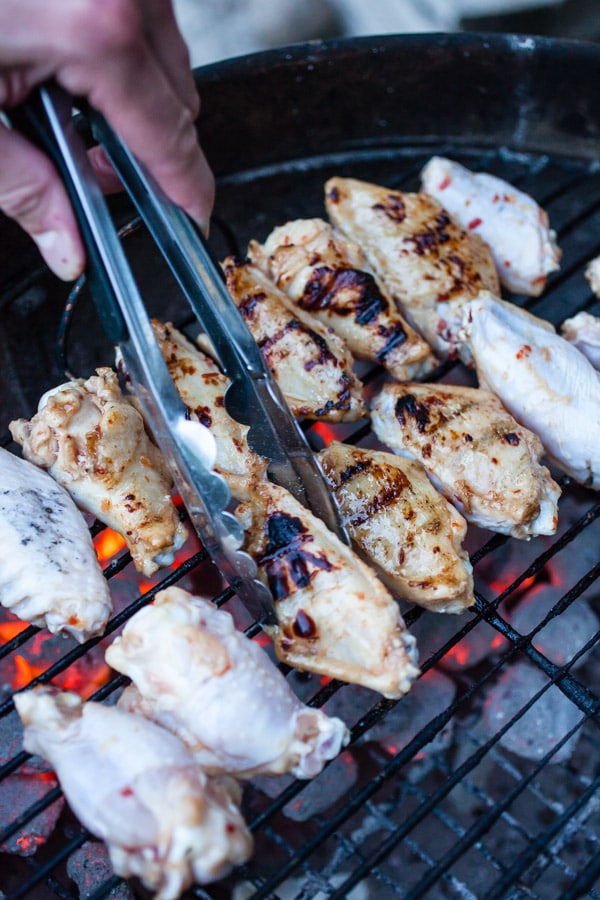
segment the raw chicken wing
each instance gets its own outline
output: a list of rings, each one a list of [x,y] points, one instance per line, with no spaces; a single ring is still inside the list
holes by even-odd
[[[381,579],[397,596],[438,612],[459,613],[474,603],[472,568],[467,553],[460,547],[466,534],[467,523],[457,510],[436,491],[421,464],[389,453],[361,448],[334,441],[318,455],[340,508],[344,523],[358,552],[375,567]]]
[[[36,626],[46,626],[52,633],[63,632],[70,634],[80,642],[103,632],[112,608],[110,593],[97,558],[86,522],[67,492],[44,471],[0,448],[0,604],[20,618]]]
[[[182,546],[187,534],[171,498],[172,480],[161,454],[146,432],[141,414],[122,394],[115,374],[110,368],[99,368],[94,376],[69,382],[42,397],[38,412],[30,421],[23,419],[13,421],[9,426],[15,441],[22,445],[24,456],[33,463],[47,469],[55,480],[67,489],[78,505],[121,534],[126,541],[137,569],[148,577],[161,566],[172,564],[175,550]]]
[[[265,362],[273,374],[292,412],[300,418],[338,422],[354,421],[362,417],[365,412],[362,396],[362,385],[353,372],[353,358],[345,345],[335,334],[328,332],[316,318],[303,311],[293,310],[287,297],[260,269],[249,261],[230,257],[223,262],[228,289],[261,350]]]
[[[514,419],[494,394],[480,389],[442,384],[428,385],[415,384],[407,385],[387,384],[373,403],[372,422],[378,438],[397,453],[422,462],[435,485],[469,522],[513,537],[527,539],[536,534],[553,534],[557,526],[557,503],[560,491],[547,469],[539,463],[543,448],[538,437]]]
[[[397,698],[407,692],[418,673],[415,640],[406,630],[399,607],[371,569],[284,489],[272,483],[259,484],[250,502],[240,505],[236,511],[246,529],[249,541],[247,550],[254,558],[274,597],[278,624],[272,631],[276,653],[280,659],[297,668],[359,684],[380,692],[387,697]]]
[[[499,293],[498,277],[489,249],[479,236],[462,228],[435,199],[424,193],[403,193],[357,180],[336,177],[326,183],[326,207],[332,222],[349,238],[358,243],[368,259],[369,265],[386,291],[395,301],[408,319],[442,358],[464,355],[458,334],[463,306],[483,288]]]
[[[545,288],[548,273],[558,269],[561,253],[556,244],[556,233],[550,229],[547,213],[529,196],[502,179],[486,173],[474,173],[458,163],[442,157],[433,157],[422,171],[422,190],[435,198],[465,228],[481,237],[490,248],[502,284],[511,291],[537,297]]]
[[[249,255],[288,295],[296,307],[313,315],[342,338],[356,358],[379,362],[398,380],[410,380],[420,378],[433,370],[438,364],[429,346],[403,318],[393,301],[367,270],[367,261],[358,245],[346,240],[322,219],[294,220],[274,229],[262,245],[255,241],[250,242]]]
[[[174,733],[190,748],[201,767],[210,774],[229,774],[246,779],[260,773],[273,775],[289,772],[300,778],[310,778],[319,773],[326,761],[335,757],[349,737],[343,722],[302,704],[292,692],[283,676],[258,644],[236,630],[231,616],[209,601],[174,587],[158,593],[153,604],[139,611],[127,624],[123,632],[106,651],[106,662],[132,679],[134,685],[125,691],[118,704],[123,708],[141,713]]]
[[[252,840],[237,805],[224,784],[210,779],[200,770],[189,750],[172,734],[140,716],[94,702],[84,702],[76,694],[43,688],[16,694],[13,700],[25,727],[24,746],[28,752],[41,755],[55,769],[67,801],[84,826],[107,843],[114,872],[124,877],[138,875],[156,894],[157,900],[175,900],[191,882],[208,883],[226,875],[232,867],[247,860],[252,850]]]
[[[215,470],[225,478],[234,497],[243,498],[254,482],[265,478],[268,461],[251,451],[247,443],[248,426],[239,423],[230,417],[225,408],[224,396],[230,382],[211,358],[196,348],[169,323],[165,324],[153,320],[153,330],[181,399],[189,410],[191,418],[199,422],[209,429],[215,438],[217,449]]]
[[[563,337],[580,351],[590,362],[596,370],[600,370],[600,318],[583,311],[564,321],[560,330]]]
[[[482,385],[495,392],[518,421],[538,434],[550,461],[577,481],[594,489],[600,489],[600,378],[589,360],[575,347],[556,333],[550,325],[514,305],[483,294],[477,301],[469,304],[465,311],[465,330]]]

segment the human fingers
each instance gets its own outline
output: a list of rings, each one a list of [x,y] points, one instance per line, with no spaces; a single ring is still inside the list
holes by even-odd
[[[183,103],[190,111],[195,119],[200,111],[200,100],[191,71],[189,51],[178,25],[171,0],[142,0],[142,12],[147,38],[160,64],[163,68],[173,88]]]
[[[202,227],[206,228],[214,200],[214,179],[199,145],[191,111],[181,100],[140,26],[139,17],[118,15],[114,12],[126,7],[130,14],[133,6],[129,0],[119,0],[111,4],[98,4],[94,23],[87,17],[81,22],[78,44],[72,57],[65,60],[58,67],[57,76],[63,85],[74,94],[85,96],[105,117],[138,158],[146,165],[166,193],[189,213]]]
[[[58,277],[66,281],[75,280],[84,269],[85,255],[75,218],[65,188],[49,159],[21,136],[0,122],[0,209],[8,216],[18,222],[21,226],[34,240],[47,264]]]

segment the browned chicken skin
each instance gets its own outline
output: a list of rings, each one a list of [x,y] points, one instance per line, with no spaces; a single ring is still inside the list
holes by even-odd
[[[438,612],[459,613],[474,603],[472,570],[467,553],[460,547],[467,530],[467,522],[449,502],[435,490],[421,464],[386,452],[360,448],[335,441],[318,455],[340,507],[344,523],[358,552],[374,566],[382,580],[397,596]]]
[[[443,358],[461,355],[468,362],[468,352],[463,346],[458,334],[463,306],[484,288],[498,295],[500,290],[497,272],[488,247],[478,235],[470,233],[457,223],[436,200],[423,193],[404,193],[354,179],[331,178],[325,186],[327,212],[336,227],[360,246],[375,274],[409,320],[425,338],[437,354]]]
[[[236,511],[246,530],[248,541],[246,548],[255,560],[274,597],[278,625],[271,631],[275,649],[280,659],[297,668],[337,678],[373,689],[388,697],[398,697],[407,692],[418,673],[415,640],[406,630],[398,605],[371,569],[284,489],[273,484],[265,483],[257,486],[251,500]]]
[[[429,346],[404,319],[393,301],[368,270],[367,260],[358,246],[344,238],[322,219],[294,220],[274,229],[262,245],[255,241],[249,243],[249,256],[258,265],[286,292],[296,307],[313,315],[342,338],[356,358],[381,363],[397,380],[410,380],[422,377],[435,368],[437,362]]]
[[[528,538],[536,534],[554,534],[557,524],[557,503],[560,491],[546,467],[539,463],[544,450],[538,437],[515,420],[495,395],[482,389],[442,384],[386,384],[375,400],[371,411],[373,427],[379,439],[396,452],[422,462],[436,487],[456,506],[469,522],[519,538]]]
[[[305,312],[291,309],[289,299],[260,269],[249,261],[229,257],[223,263],[228,289],[259,346],[267,365],[273,374],[293,413],[300,418],[338,422],[356,421],[365,414],[361,383],[352,371],[353,360],[349,351],[336,335],[327,331],[319,321]]]

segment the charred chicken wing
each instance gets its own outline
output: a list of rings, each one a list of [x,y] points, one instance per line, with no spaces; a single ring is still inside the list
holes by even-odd
[[[300,418],[337,422],[358,420],[365,412],[362,396],[362,385],[353,372],[353,359],[348,349],[336,335],[329,331],[314,317],[305,312],[291,308],[289,299],[260,269],[249,261],[230,257],[223,262],[228,289],[259,346],[266,363],[275,378],[293,413]]]
[[[274,597],[278,626],[271,630],[276,652],[280,659],[298,668],[356,683],[380,692],[387,697],[398,697],[407,692],[418,673],[415,640],[406,630],[399,607],[371,569],[284,489],[272,483],[259,484],[251,500],[236,510],[247,532],[249,553],[253,556]]]
[[[459,355],[463,358],[465,352],[459,339],[462,308],[483,288],[498,293],[500,289],[495,267],[488,247],[479,236],[464,229],[435,199],[424,193],[403,193],[358,180],[335,177],[326,183],[326,207],[332,222],[349,238],[359,244],[366,256],[370,267],[388,294],[393,298],[407,318],[425,338],[437,354],[443,358]]]
[[[367,270],[367,261],[358,245],[345,239],[322,219],[294,220],[273,230],[263,245],[253,240],[249,246],[249,256],[258,265],[286,292],[296,307],[313,315],[342,338],[347,344],[355,358],[381,363],[397,380],[412,380],[422,377],[435,368],[437,362],[428,345],[404,319],[393,301]]]
[[[428,385],[407,385],[389,384],[384,387],[372,406],[372,422],[378,438],[397,453],[422,462],[435,485],[469,522],[514,537],[527,539],[536,534],[554,534],[557,524],[557,503],[560,491],[546,467],[539,464],[544,449],[538,437],[515,420],[494,394],[480,389],[442,384]]]
[[[381,579],[397,596],[438,612],[459,613],[474,603],[472,569],[467,553],[460,547],[468,529],[465,519],[434,488],[421,464],[390,453],[360,448],[335,441],[319,454],[321,463],[340,507],[344,523],[358,552],[375,567]]]

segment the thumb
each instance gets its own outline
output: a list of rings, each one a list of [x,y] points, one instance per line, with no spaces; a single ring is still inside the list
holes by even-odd
[[[65,188],[49,159],[17,132],[8,128],[0,120],[0,209],[9,217],[15,220],[33,239],[50,269],[61,279],[67,281],[74,280],[82,273],[85,263],[85,254],[74,214]]]

